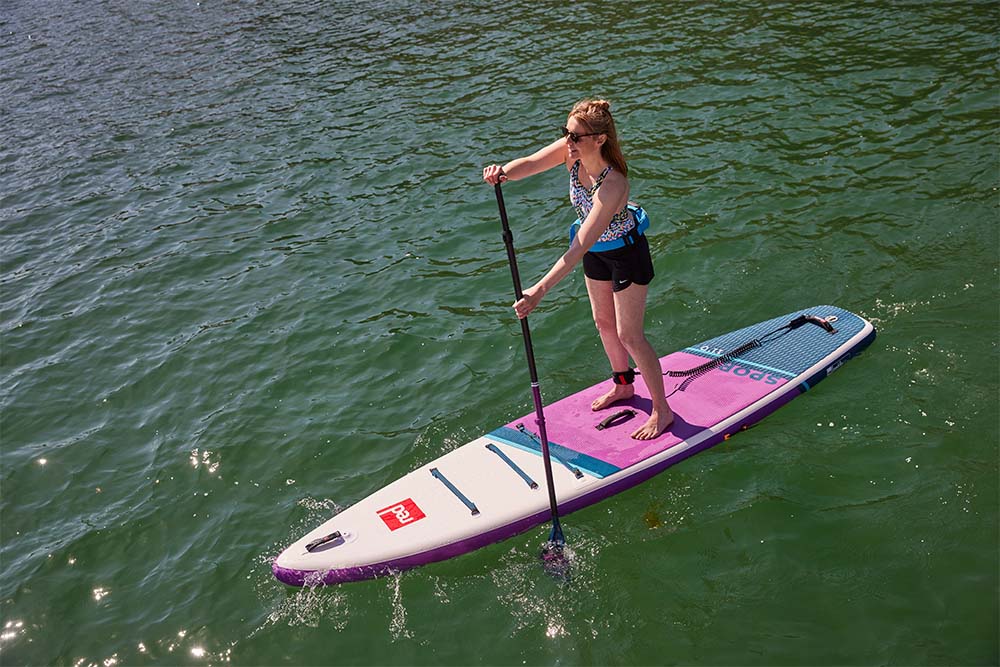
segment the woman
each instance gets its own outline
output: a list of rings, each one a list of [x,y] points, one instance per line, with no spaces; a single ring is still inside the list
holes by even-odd
[[[656,438],[672,424],[673,414],[665,398],[662,375],[657,355],[645,336],[643,324],[648,286],[654,275],[647,239],[641,233],[648,224],[644,211],[628,203],[629,191],[627,167],[619,145],[609,103],[603,100],[584,100],[574,106],[562,131],[563,137],[531,155],[514,160],[502,166],[490,165],[483,170],[483,179],[493,185],[508,180],[518,180],[561,165],[565,165],[570,177],[570,199],[579,217],[569,249],[535,285],[523,291],[523,298],[513,305],[518,317],[523,319],[535,308],[543,297],[582,260],[594,319],[613,372],[614,387],[592,403],[592,410],[597,411],[634,396],[634,373],[629,364],[629,355],[634,360],[651,394],[652,410],[649,420],[632,433],[633,438],[643,440]]]

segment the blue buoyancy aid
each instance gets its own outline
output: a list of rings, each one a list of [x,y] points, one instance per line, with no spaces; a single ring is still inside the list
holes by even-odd
[[[636,224],[633,229],[618,238],[607,241],[598,241],[587,250],[593,252],[602,252],[615,249],[634,244],[639,236],[643,234],[650,224],[647,214],[640,206],[630,203],[626,206],[633,214]],[[571,245],[582,224],[582,220],[578,218],[569,226],[569,241]]]

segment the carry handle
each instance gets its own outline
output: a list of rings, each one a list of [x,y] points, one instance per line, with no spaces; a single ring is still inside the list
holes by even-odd
[[[806,314],[796,317],[789,325],[789,329],[795,329],[807,323],[811,323],[819,326],[829,333],[836,333],[836,329],[832,325],[826,318],[822,318],[811,314]]]
[[[633,418],[636,414],[635,410],[627,409],[623,409],[611,415],[595,426],[596,430],[603,430],[612,426],[616,426],[626,422]]]

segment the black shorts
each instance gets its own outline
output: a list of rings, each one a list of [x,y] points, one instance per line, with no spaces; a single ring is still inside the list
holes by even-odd
[[[584,255],[583,262],[585,275],[593,280],[604,281],[612,281],[612,288],[615,292],[623,290],[633,283],[640,285],[648,285],[654,277],[654,272],[647,239],[644,235],[640,235],[636,243],[619,248],[602,252],[589,251]]]

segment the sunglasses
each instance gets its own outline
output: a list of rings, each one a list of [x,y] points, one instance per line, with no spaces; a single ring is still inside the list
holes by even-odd
[[[563,126],[560,128],[563,138],[568,137],[574,143],[578,143],[581,137],[594,136],[601,134],[600,132],[586,133],[583,134],[570,131],[567,127]]]

